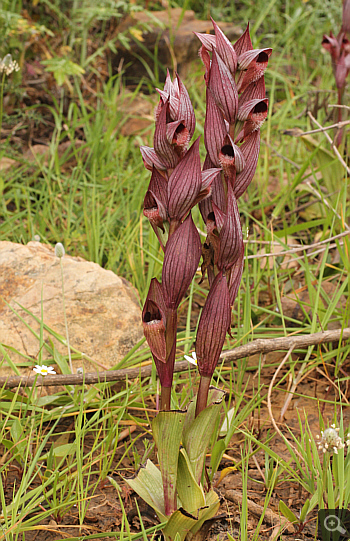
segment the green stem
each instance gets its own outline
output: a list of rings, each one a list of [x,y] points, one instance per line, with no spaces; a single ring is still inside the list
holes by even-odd
[[[170,411],[171,407],[171,387],[162,387],[161,390],[160,410],[161,411]]]
[[[206,408],[208,399],[208,395],[211,379],[211,377],[205,376],[201,376],[198,392],[197,397],[196,410],[195,417],[197,417],[201,411],[202,411]]]
[[[63,268],[62,261],[62,257],[60,257],[61,274],[62,282],[62,290],[63,308],[65,325],[67,344],[68,349],[69,365],[71,373],[72,375],[73,373],[73,367],[72,363],[70,347],[69,340],[68,326],[67,321],[65,303],[64,285]]]
[[[2,81],[1,79],[0,88],[0,140],[1,138],[2,123],[3,117],[3,102],[4,86],[5,76],[5,72],[3,72]]]
[[[322,481],[322,493],[324,500],[325,501],[326,501],[326,497],[325,495],[327,491],[326,489],[327,487],[327,475],[328,469],[330,462],[330,455],[327,451],[324,456],[323,464]],[[328,499],[327,502],[328,504]]]

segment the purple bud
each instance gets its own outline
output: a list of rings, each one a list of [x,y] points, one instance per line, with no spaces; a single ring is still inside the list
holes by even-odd
[[[271,48],[266,48],[264,49],[250,50],[243,53],[238,57],[238,68],[240,71],[237,83],[238,92],[243,92],[249,84],[256,81],[263,76],[268,64],[269,57],[271,56],[272,50]]]
[[[225,176],[226,181],[233,185],[237,174],[244,170],[245,165],[245,161],[244,156],[241,150],[238,146],[234,144],[230,136],[226,135],[219,153],[219,161]]]
[[[226,198],[221,177],[221,170],[216,169],[217,173],[215,175],[213,180],[211,184],[211,191],[210,196],[200,201],[199,206],[201,214],[205,224],[207,221],[207,217],[213,210],[212,204],[212,200],[217,204],[219,208],[224,208],[226,204]],[[208,171],[214,171],[214,165],[210,159],[209,155],[207,153],[203,168],[202,179],[203,181],[203,175]]]
[[[211,287],[204,307],[201,316],[198,328],[196,344],[196,352],[199,372],[202,376],[211,377],[213,374],[219,359],[228,329],[229,329],[231,321],[231,313],[229,291],[226,277],[221,271],[216,277]]]
[[[238,111],[238,120],[244,123],[242,128],[236,137],[236,141],[240,141],[247,138],[250,134],[261,127],[267,117],[268,109],[268,98],[262,99],[253,99],[244,103]]]
[[[253,49],[249,31],[249,22],[245,31],[242,35],[236,42],[233,46],[237,55],[238,56],[245,52],[246,51]]]
[[[242,94],[239,96],[238,107],[239,109],[248,101],[255,99],[265,99],[266,95],[265,86],[264,76],[255,81],[249,84]]]
[[[340,57],[336,65],[335,74],[336,84],[338,89],[343,89],[345,85],[346,81],[350,68],[350,54],[346,54],[343,52]]]
[[[235,74],[237,67],[237,55],[235,50],[229,40],[218,26],[213,19],[211,19],[214,27],[216,39],[216,49],[218,54],[221,58],[233,76]]]
[[[167,114],[169,107],[168,101],[167,103],[163,105],[156,125],[154,137],[154,149],[158,157],[163,164],[169,169],[175,168],[179,160],[179,158],[175,151],[173,147],[169,142],[167,136]]]
[[[153,278],[150,287],[143,310],[142,315],[144,334],[153,355],[157,357],[161,362],[166,363],[166,346],[165,331],[166,327],[165,312],[165,306],[163,297],[162,288],[157,279]]]
[[[211,34],[205,34],[194,32],[194,33],[198,38],[201,42],[204,47],[209,51],[212,51],[215,47],[216,49],[216,36],[215,36]]]
[[[233,306],[235,300],[239,289],[243,272],[244,262],[244,247],[242,242],[241,253],[237,262],[232,266],[228,272],[228,283],[230,298],[230,305]]]
[[[163,222],[167,220],[167,182],[163,175],[153,166],[152,174],[148,190],[144,200],[144,215],[149,219],[153,226],[160,227],[164,232]]]
[[[213,49],[212,57],[212,61],[208,86],[212,93],[216,103],[222,110],[225,118],[230,124],[234,123],[236,119],[238,104],[238,94],[235,81],[228,68],[217,53]]]
[[[227,212],[222,226],[220,229],[219,237],[220,241],[220,250],[217,265],[218,269],[224,271],[234,265],[241,255],[243,244],[243,239],[240,218],[236,198],[234,197],[232,188],[230,184],[228,184],[228,193]]]
[[[141,146],[140,149],[142,156],[143,161],[145,166],[148,170],[152,171],[153,167],[157,168],[155,169],[166,171],[167,168],[161,161],[153,148],[145,146]]]
[[[186,88],[182,82],[179,76],[176,74],[179,92],[179,100],[178,119],[183,119],[184,126],[185,126],[189,133],[189,139],[191,139],[194,133],[196,124],[194,112],[193,107]]]
[[[166,306],[171,309],[176,309],[179,305],[189,286],[197,269],[201,253],[201,244],[199,235],[190,213],[186,219],[169,238],[166,246],[162,274],[162,284]]]
[[[331,55],[333,62],[337,61],[340,55],[340,47],[337,39],[333,36],[332,32],[330,32],[330,35],[323,35],[323,38],[322,45]]]
[[[156,108],[155,113],[155,118],[157,123],[160,113],[164,104],[169,103],[169,115],[172,120],[177,120],[177,114],[179,106],[179,99],[172,94],[168,94],[165,90],[161,90],[157,88],[157,90],[161,97],[161,101]]]
[[[210,55],[207,49],[203,45],[199,50],[199,56],[201,59],[206,69],[205,73],[204,78],[206,85],[208,85],[210,73],[211,61]]]
[[[245,159],[245,166],[241,173],[236,176],[234,187],[234,194],[237,199],[242,195],[249,185],[255,173],[256,168],[259,154],[260,146],[260,131],[256,130],[251,134],[245,142],[241,145],[240,149]]]
[[[158,200],[152,191],[148,190],[145,197],[144,202],[144,208],[143,212],[150,222],[153,227],[159,227],[163,232],[165,232],[163,224],[167,219],[166,214],[166,210],[159,199]]]
[[[221,167],[219,159],[219,154],[224,140],[227,135],[227,131],[221,110],[219,108],[216,103],[212,93],[209,88],[207,88],[206,97],[207,108],[206,109],[206,116],[204,130],[204,137],[205,145],[211,161],[217,167]]]
[[[188,130],[184,124],[182,120],[178,120],[167,124],[167,136],[169,143],[173,146],[175,151],[179,157],[183,156],[187,150],[190,139],[190,134]]]
[[[168,184],[168,210],[170,219],[180,223],[194,205],[201,188],[201,171],[199,151],[199,147],[200,137],[193,144],[189,150],[181,160],[170,176]]]

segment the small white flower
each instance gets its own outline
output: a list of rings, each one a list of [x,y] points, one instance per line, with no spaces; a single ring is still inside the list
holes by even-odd
[[[17,62],[18,61],[12,60],[12,56],[11,54],[7,54],[2,60],[0,58],[0,73],[4,71],[7,76],[9,75],[14,71],[19,71],[19,66]]]
[[[41,375],[41,376],[52,375],[56,374],[52,366],[40,365],[36,365],[33,369],[34,372]]]
[[[78,367],[77,370],[77,375],[82,375],[84,372],[83,367]]]
[[[186,356],[184,356],[186,360],[192,364],[196,365],[197,367],[197,359],[196,352],[192,352],[192,356],[184,355]]]
[[[338,450],[346,447],[338,433],[339,429],[333,424],[330,428],[327,428],[323,433],[321,430],[322,437],[318,443],[318,449],[324,453],[328,452],[338,454]]]
[[[61,258],[65,255],[65,250],[63,244],[59,242],[55,246],[55,256]]]

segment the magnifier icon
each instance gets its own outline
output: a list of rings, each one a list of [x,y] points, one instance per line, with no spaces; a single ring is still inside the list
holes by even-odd
[[[337,531],[342,535],[346,534],[346,530],[341,526],[341,522],[338,516],[334,515],[328,515],[324,520],[324,526],[328,531],[333,532]]]

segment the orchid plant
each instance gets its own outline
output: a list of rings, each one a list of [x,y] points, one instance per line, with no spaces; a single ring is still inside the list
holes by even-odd
[[[342,26],[336,38],[331,31],[329,35],[323,35],[322,45],[331,55],[333,71],[336,83],[338,94],[338,122],[342,122],[342,107],[343,99],[346,83],[346,79],[350,70],[350,43],[349,39],[350,31],[350,0],[344,0],[343,4],[342,21]],[[340,145],[343,139],[343,129],[339,129],[335,140],[338,147]]]
[[[162,280],[152,279],[142,314],[144,332],[155,362],[161,385],[160,411],[152,423],[153,434],[157,445],[160,470],[149,461],[139,471],[135,479],[128,480],[131,487],[155,509],[161,521],[168,522],[163,531],[166,539],[191,539],[218,510],[219,500],[205,474],[205,456],[219,418],[223,392],[209,386],[231,324],[231,309],[237,295],[243,271],[244,248],[238,201],[249,185],[255,173],[260,147],[260,128],[267,116],[268,102],[265,93],[264,75],[272,49],[253,49],[248,28],[233,46],[213,20],[215,35],[197,34],[201,44],[199,53],[205,67],[206,107],[204,142],[207,154],[202,169],[199,152],[200,138],[190,144],[195,131],[195,114],[187,91],[177,73],[173,81],[168,71],[163,91],[158,89],[160,98],[155,114],[154,148],[142,147],[141,152],[145,166],[152,174],[144,202],[144,215],[148,218],[164,252]],[[176,347],[178,308],[196,272],[202,256],[202,281],[207,273],[210,289],[198,325],[195,356],[200,376],[200,382],[197,396],[186,412],[171,411],[171,395]],[[206,226],[207,238],[202,246],[191,212],[197,203]]]

